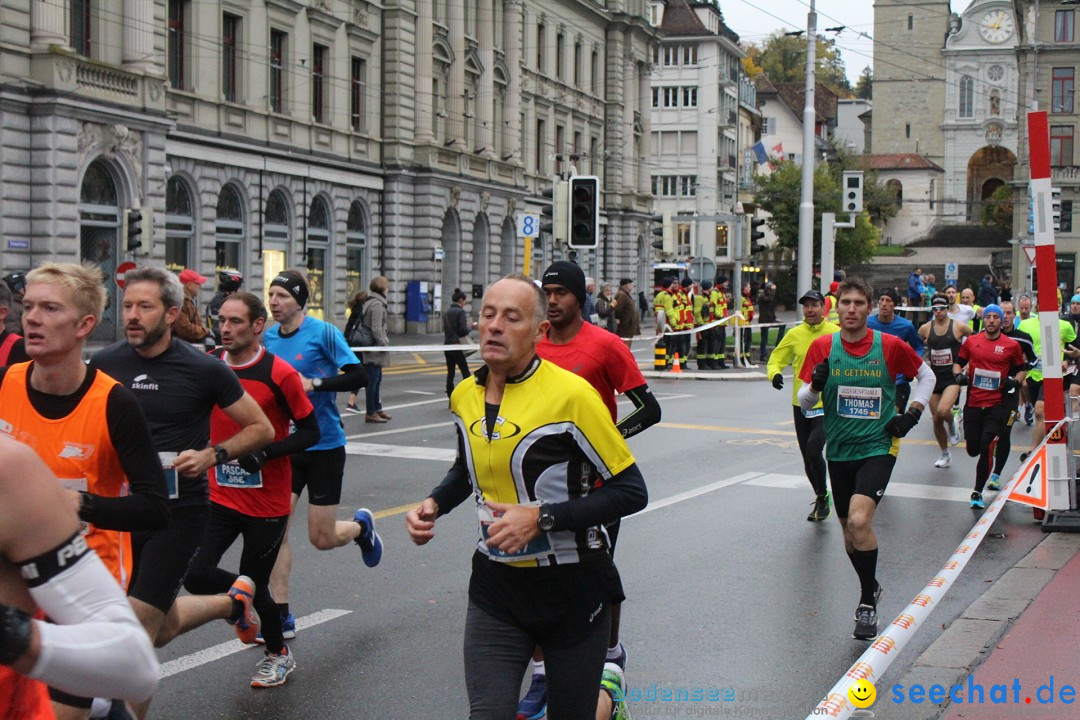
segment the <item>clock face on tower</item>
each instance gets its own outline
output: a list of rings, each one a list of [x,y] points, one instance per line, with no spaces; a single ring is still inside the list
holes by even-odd
[[[1002,43],[1010,38],[1014,30],[1014,23],[1010,13],[1002,9],[988,11],[979,22],[979,30],[982,37],[988,42],[997,44]]]

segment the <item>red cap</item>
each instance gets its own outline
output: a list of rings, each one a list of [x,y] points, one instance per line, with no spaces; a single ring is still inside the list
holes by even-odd
[[[206,277],[201,275],[193,270],[189,269],[185,269],[179,273],[179,280],[183,283],[194,282],[201,285],[207,281]]]
[[[837,281],[833,281],[830,285],[830,292],[834,294],[837,292],[840,283]],[[181,275],[181,279],[183,279],[182,277]]]

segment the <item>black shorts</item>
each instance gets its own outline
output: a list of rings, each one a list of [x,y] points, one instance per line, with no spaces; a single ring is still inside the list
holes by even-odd
[[[1035,380],[1028,378],[1030,379],[1025,379],[1027,398],[1027,402],[1034,404],[1042,399],[1042,380]]]
[[[935,386],[932,393],[934,395],[941,395],[947,387],[951,386],[956,384],[954,375],[951,372],[947,374],[948,375],[935,373]]]
[[[880,502],[890,479],[891,473],[897,458],[889,453],[851,461],[828,461],[829,479],[832,488],[833,502],[839,519],[847,519],[851,499],[854,494],[864,495],[874,500],[875,504]]]
[[[132,545],[134,564],[128,595],[167,613],[172,605],[203,540],[209,517],[209,502],[171,507],[167,526],[160,531],[132,533]]]
[[[1008,435],[1017,415],[1017,409],[1015,405],[1006,401],[990,407],[965,407],[964,416],[964,432],[968,445],[977,448],[983,434],[988,434],[1000,437]]]
[[[344,446],[325,450],[311,450],[291,455],[292,477],[292,493],[298,497],[302,495],[306,486],[308,490],[308,501],[310,505],[323,506],[337,506],[340,501],[346,454]]]

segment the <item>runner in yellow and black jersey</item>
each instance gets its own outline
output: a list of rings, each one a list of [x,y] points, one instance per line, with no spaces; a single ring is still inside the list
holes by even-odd
[[[535,348],[548,327],[546,300],[527,276],[509,276],[489,287],[480,312],[480,345],[485,366],[473,378],[458,385],[450,400],[458,432],[458,456],[452,469],[426,500],[407,514],[406,526],[415,544],[426,544],[434,535],[435,519],[473,496],[481,534],[473,559],[463,656],[472,717],[514,717],[523,670],[535,645],[543,648],[549,685],[548,714],[552,717],[594,717],[606,652],[612,604],[623,600],[621,581],[609,555],[603,525],[644,508],[647,498],[644,480],[597,392],[584,380],[536,357]]]

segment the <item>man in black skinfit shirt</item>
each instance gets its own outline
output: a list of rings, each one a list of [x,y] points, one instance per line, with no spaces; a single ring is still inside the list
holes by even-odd
[[[254,399],[244,391],[235,374],[223,363],[172,337],[171,329],[183,302],[184,292],[176,275],[162,268],[144,267],[126,273],[123,305],[126,339],[98,352],[90,363],[133,390],[146,415],[155,447],[165,469],[171,513],[167,529],[133,536],[133,548],[136,562],[129,591],[133,607],[151,638],[175,636],[176,628],[189,625],[174,602],[184,578],[202,540],[209,514],[207,469],[232,459],[246,456],[273,440],[274,429]],[[214,406],[220,407],[241,428],[234,436],[209,448],[209,418]],[[135,710],[144,718],[148,702]]]

